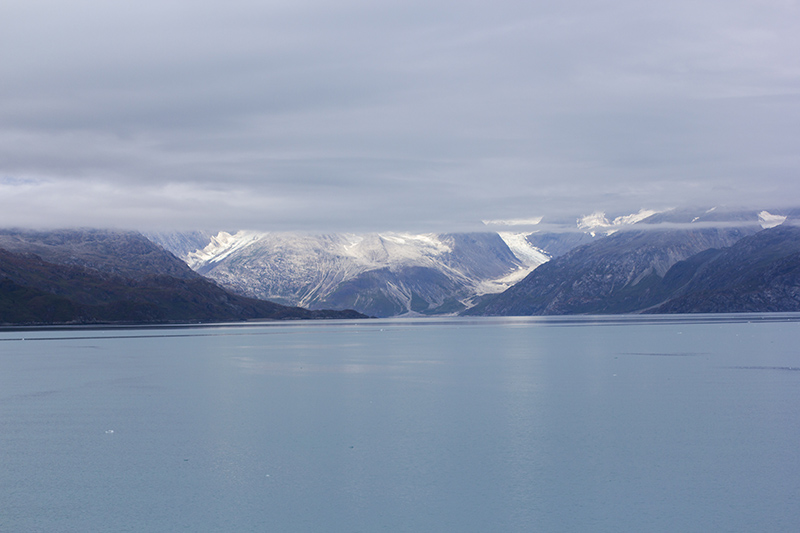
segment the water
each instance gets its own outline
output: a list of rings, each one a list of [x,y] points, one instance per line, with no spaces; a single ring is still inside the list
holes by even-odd
[[[329,322],[185,328],[91,330],[9,331],[0,332],[0,532],[154,531],[328,531],[332,532],[641,531],[798,531],[800,527],[800,327],[797,315],[656,318],[518,319]]]

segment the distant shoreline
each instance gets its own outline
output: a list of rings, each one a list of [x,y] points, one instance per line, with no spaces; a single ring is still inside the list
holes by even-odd
[[[763,313],[726,313],[722,314],[708,313],[664,314],[570,315],[487,317],[405,317],[350,319],[263,319],[243,321],[190,323],[86,324],[36,325],[0,325],[0,333],[47,331],[113,331],[170,330],[216,328],[233,328],[240,329],[262,327],[297,326],[332,326],[375,327],[391,325],[405,326],[464,325],[473,324],[477,325],[560,326],[647,325],[754,323],[785,322],[800,322],[800,312],[767,312]],[[0,341],[19,340],[0,338]]]

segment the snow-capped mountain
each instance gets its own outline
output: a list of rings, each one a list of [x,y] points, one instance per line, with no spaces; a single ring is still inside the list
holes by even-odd
[[[633,254],[652,249],[655,258],[663,251],[668,258],[667,264],[649,265],[660,272],[686,255],[669,253],[669,246],[661,241],[666,230],[682,230],[690,241],[687,249],[704,245],[697,232],[714,227],[744,229],[727,240],[715,241],[708,246],[727,246],[740,236],[759,229],[776,225],[798,214],[704,208],[693,210],[641,210],[634,214],[609,215],[599,211],[573,220],[568,224],[550,221],[540,217],[483,221],[487,225],[504,226],[505,231],[464,234],[418,234],[400,233],[332,234],[269,233],[248,231],[209,233],[196,232],[149,235],[150,238],[182,259],[197,272],[242,295],[310,308],[353,309],[374,316],[457,313],[494,294],[502,292],[521,281],[540,265],[578,249],[635,229],[643,231]],[[612,254],[602,261],[617,260]]]
[[[206,246],[190,252],[174,248],[170,250],[183,259],[196,271],[241,294],[286,304],[312,308],[352,308],[376,316],[390,316],[408,313],[436,314],[456,312],[469,306],[474,297],[484,294],[501,292],[550,258],[547,254],[528,243],[525,233],[427,234],[389,233],[312,235],[305,234],[240,231],[235,233],[221,232],[210,238]],[[166,248],[171,249],[171,243],[184,241],[173,234],[150,237]]]

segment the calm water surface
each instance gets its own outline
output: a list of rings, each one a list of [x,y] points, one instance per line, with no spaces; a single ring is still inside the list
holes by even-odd
[[[168,531],[473,532],[510,531],[707,532],[800,531],[800,322],[797,315],[656,318],[517,319],[327,322],[183,328],[0,332],[0,532]]]

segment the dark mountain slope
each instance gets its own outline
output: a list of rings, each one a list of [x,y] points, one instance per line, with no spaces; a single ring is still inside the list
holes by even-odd
[[[664,278],[665,291],[674,294],[669,301],[649,311],[660,313],[696,313],[800,311],[800,226],[781,225],[742,239],[729,248],[711,251],[675,265]]]
[[[634,312],[663,302],[666,298],[661,284],[662,278],[673,265],[707,249],[727,247],[757,229],[750,227],[688,230],[635,230],[621,231],[587,245],[581,246],[539,267],[523,280],[501,294],[487,298],[463,314],[470,315],[540,315],[563,314],[618,313]]]
[[[0,249],[15,253],[35,254],[45,261],[53,264],[78,266],[97,271],[98,273],[117,275],[135,279],[152,275],[156,273],[182,279],[196,279],[200,277],[182,261],[136,232],[103,230],[96,229],[39,231],[0,229]]]

